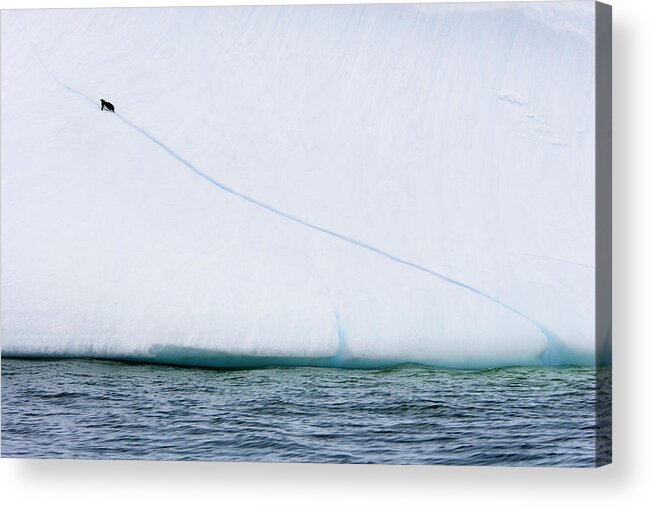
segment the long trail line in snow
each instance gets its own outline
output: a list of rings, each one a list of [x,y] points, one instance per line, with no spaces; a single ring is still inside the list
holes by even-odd
[[[400,257],[372,245],[318,225],[306,221],[298,217],[248,195],[244,194],[206,174],[140,126],[135,124],[119,113],[115,113],[118,118],[127,125],[140,133],[163,149],[170,155],[197,175],[220,189],[263,209],[292,221],[303,226],[377,254],[395,262],[423,272],[449,283],[460,287],[485,298],[522,317],[537,327],[543,334],[548,335],[541,325],[525,314],[485,292],[461,281],[449,277],[443,274]]]
[[[309,222],[269,204],[242,193],[206,174],[160,140],[143,128],[137,125],[121,114],[115,113],[116,117],[120,119],[124,124],[135,130],[157,145],[179,162],[197,175],[218,188],[251,204],[303,226],[348,243],[386,258],[392,261],[430,275],[489,300],[528,321],[540,330],[550,340],[550,334],[543,326],[530,317],[495,297],[479,289],[461,281],[449,277],[443,274],[400,257],[372,245],[337,232]],[[97,107],[97,101],[80,91],[66,84],[50,71],[27,36],[30,47],[46,73],[64,89],[83,98],[93,106]]]
[[[527,316],[490,295],[472,286],[410,261],[396,256],[382,249],[337,232],[306,221],[271,205],[240,192],[206,174],[144,129],[129,120],[119,113],[115,113],[124,123],[136,130],[163,149],[174,158],[196,174],[218,188],[252,204],[303,226],[317,231],[382,256],[393,261],[436,277],[449,283],[456,285],[488,299],[517,314],[539,327],[537,323]]]

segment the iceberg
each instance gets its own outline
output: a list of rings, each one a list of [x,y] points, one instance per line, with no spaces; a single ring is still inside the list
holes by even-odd
[[[597,351],[608,346],[610,336],[598,336],[595,327],[595,6],[591,2],[500,4],[378,5],[6,11],[2,13],[1,293],[2,353],[5,357],[91,357],[213,367],[288,365],[379,367],[411,362],[443,367],[474,368],[526,365],[595,365]],[[115,114],[100,110],[101,96],[115,105]]]

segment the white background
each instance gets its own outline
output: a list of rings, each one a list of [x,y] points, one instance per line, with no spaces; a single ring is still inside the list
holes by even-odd
[[[648,129],[650,77],[649,64],[651,3],[644,0],[610,0],[613,5],[614,115],[613,200],[614,438],[614,464],[598,470],[544,469],[516,469],[485,467],[397,466],[350,466],[231,463],[107,462],[0,459],[0,494],[4,505],[154,505],[234,503],[238,505],[424,504],[481,505],[592,505],[648,505],[651,500],[651,423],[649,374],[651,351],[648,324],[651,251],[650,224],[651,161],[649,155],[651,140]],[[0,8],[127,6],[127,2],[89,0],[45,2],[39,1],[0,0]],[[140,1],[137,6],[190,5],[217,5],[223,2],[205,1]],[[232,1],[225,4],[319,3],[287,1]],[[353,0],[327,3],[358,3]]]

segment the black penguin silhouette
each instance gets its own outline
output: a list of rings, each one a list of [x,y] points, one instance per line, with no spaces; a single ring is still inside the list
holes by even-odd
[[[101,108],[102,112],[106,107],[106,110],[113,112],[115,112],[115,110],[114,106],[110,102],[106,101],[103,99],[101,99]]]

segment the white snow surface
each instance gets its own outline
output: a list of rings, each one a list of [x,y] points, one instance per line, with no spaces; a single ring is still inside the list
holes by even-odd
[[[438,366],[467,368],[518,365],[592,364],[607,338],[595,336],[595,131],[594,2],[321,6],[3,11],[1,26],[1,281],[2,351],[5,356],[86,356],[216,365],[224,358],[343,366],[393,364],[409,361]],[[99,98],[113,102],[117,114],[99,111]]]

